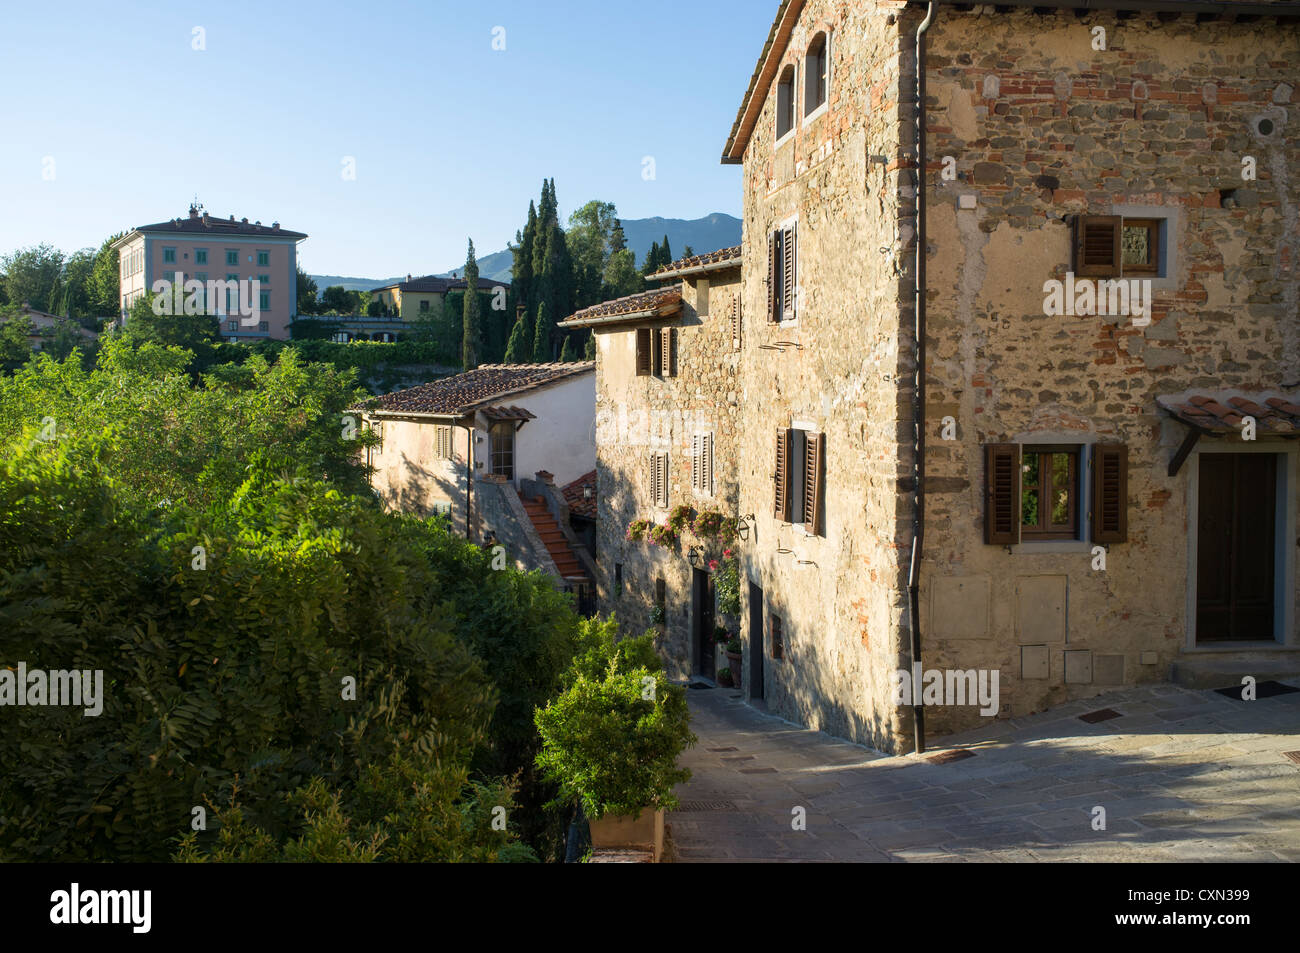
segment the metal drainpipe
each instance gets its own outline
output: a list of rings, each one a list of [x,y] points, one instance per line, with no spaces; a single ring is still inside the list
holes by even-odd
[[[463,425],[467,433],[467,461],[466,512],[466,542],[472,542],[472,521],[471,517],[474,452],[474,431],[472,423]]]
[[[908,584],[911,645],[911,659],[913,666],[922,661],[919,598],[919,572],[923,549],[924,515],[925,436],[924,419],[926,345],[925,341],[926,219],[925,186],[926,149],[925,144],[925,114],[926,80],[924,56],[924,35],[932,23],[935,11],[935,2],[929,2],[925,18],[917,29],[915,40],[916,90],[915,127],[917,166],[915,199],[916,219],[915,290],[914,306],[916,358],[913,407],[915,441],[914,478],[914,527]],[[921,699],[913,697],[915,753],[925,752],[924,717]]]

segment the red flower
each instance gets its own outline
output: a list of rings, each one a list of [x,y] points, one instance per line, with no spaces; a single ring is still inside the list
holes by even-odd
[[[719,565],[717,560],[710,560],[709,565],[710,570],[717,570]]]

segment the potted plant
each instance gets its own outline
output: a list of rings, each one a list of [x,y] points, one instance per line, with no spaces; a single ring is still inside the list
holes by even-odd
[[[742,648],[740,640],[733,636],[727,643],[725,649],[725,655],[731,664],[730,666],[733,677],[739,687],[742,669]]]
[[[649,618],[650,625],[661,627],[664,625],[666,615],[664,605],[656,604],[650,609]]]
[[[732,687],[732,682],[731,669],[728,667],[723,667],[717,671],[717,682],[722,687]]]
[[[588,818],[594,847],[634,847],[652,850],[656,863],[662,851],[664,810],[677,806],[673,786],[689,779],[690,772],[675,765],[680,752],[697,740],[690,730],[685,690],[667,681],[648,636],[617,642],[602,635],[603,641],[578,655],[567,689],[534,716],[543,745],[536,762],[548,779],[560,786],[560,799],[578,801]]]

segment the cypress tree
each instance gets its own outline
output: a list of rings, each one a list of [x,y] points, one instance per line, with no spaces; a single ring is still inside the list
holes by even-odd
[[[516,301],[523,303],[527,306],[531,300],[534,278],[533,264],[534,248],[537,232],[537,215],[534,203],[530,200],[527,222],[522,232],[517,232],[517,245],[513,247],[512,288]]]
[[[551,363],[553,356],[551,345],[554,327],[554,322],[544,303],[539,305],[532,354],[534,363]]]
[[[464,370],[470,370],[478,366],[480,356],[482,352],[481,305],[478,293],[478,270],[472,238],[468,244],[468,252],[464,275],[467,285],[463,303],[462,319],[462,365]]]
[[[572,335],[566,336],[560,358],[561,362],[570,363],[578,361],[578,357],[576,348],[574,344],[574,339]]]
[[[641,270],[643,275],[649,275],[655,271],[659,265],[659,246],[657,242],[652,242],[652,245],[647,254]]]
[[[661,266],[669,264],[674,260],[672,254],[668,237],[665,233],[660,251],[661,257]]]
[[[589,331],[584,349],[584,360],[593,361],[596,359],[596,353],[595,336],[594,331]]]
[[[626,248],[626,240],[623,228],[619,219],[615,219],[610,238],[610,250],[611,254],[619,252]]]
[[[531,328],[525,313],[516,322],[510,336],[504,356],[504,363],[511,364],[527,363],[531,362],[532,352]]]

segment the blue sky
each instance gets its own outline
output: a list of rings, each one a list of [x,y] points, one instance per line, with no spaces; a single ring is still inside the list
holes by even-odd
[[[554,176],[563,216],[591,198],[613,201],[623,218],[694,218],[716,211],[740,214],[740,167],[719,164],[722,148],[778,4],[773,0],[564,0],[560,2],[251,2],[138,4],[119,2],[17,4],[6,9],[0,52],[0,84],[8,91],[0,108],[0,253],[46,241],[66,251],[94,245],[123,228],[183,215],[195,193],[214,215],[280,222],[312,236],[299,247],[303,266],[312,273],[375,277],[440,271],[463,263],[467,236],[484,255],[511,241],[544,177]],[[492,49],[494,27],[504,27],[505,50]],[[342,176],[346,156],[355,157],[355,181]],[[642,178],[645,156],[654,157],[654,179]],[[202,27],[206,49],[194,50],[194,27]]]

